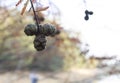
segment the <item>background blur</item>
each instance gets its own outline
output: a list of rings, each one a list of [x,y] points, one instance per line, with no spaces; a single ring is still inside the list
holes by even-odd
[[[0,3],[0,83],[32,83],[31,80],[37,78],[37,83],[82,83],[120,83],[119,77],[120,67],[119,68],[120,63],[119,62],[120,46],[119,42],[120,30],[119,18],[120,18],[118,9],[119,7],[118,0],[97,0],[99,1],[93,0],[65,0],[64,1],[58,0],[37,0],[37,2],[33,5],[37,7],[41,7],[50,6],[46,11],[38,12],[37,13],[40,18],[45,18],[45,21],[42,23],[50,23],[56,26],[56,28],[60,30],[60,34],[53,37],[47,37],[47,45],[45,50],[39,52],[35,50],[33,44],[34,36],[26,36],[24,32],[24,27],[28,24],[35,24],[32,11],[28,12],[29,8],[30,8],[30,4],[28,4],[27,8],[24,15],[19,15],[22,9],[26,0],[23,1],[19,6],[15,6],[18,0],[1,0]],[[90,15],[88,21],[84,20],[85,12],[86,9],[90,11],[93,11],[93,15]]]

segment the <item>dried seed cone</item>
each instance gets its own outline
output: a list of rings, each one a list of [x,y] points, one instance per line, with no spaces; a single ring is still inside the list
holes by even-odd
[[[55,32],[56,34],[56,30],[55,26],[54,26],[51,24],[45,24],[43,25],[44,29],[43,33],[47,36],[50,36],[54,34]]]
[[[37,29],[36,25],[32,24],[28,24],[25,28],[24,31],[27,36],[31,36],[36,34],[37,30]]]
[[[35,38],[33,44],[34,42],[34,46],[37,51],[40,51],[45,49],[46,43],[47,41],[44,35],[37,35]]]

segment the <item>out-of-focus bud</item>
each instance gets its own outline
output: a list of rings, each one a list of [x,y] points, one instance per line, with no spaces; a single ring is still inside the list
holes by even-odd
[[[85,10],[85,17],[84,18],[86,21],[89,20],[89,15],[92,15],[94,13],[91,11]]]

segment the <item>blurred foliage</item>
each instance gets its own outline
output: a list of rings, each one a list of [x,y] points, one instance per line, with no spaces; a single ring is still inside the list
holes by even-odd
[[[0,37],[0,61],[1,65],[0,66],[0,70],[6,70],[25,69],[51,70],[53,71],[57,70],[66,69],[73,67],[90,67],[91,64],[93,68],[94,67],[98,64],[97,63],[95,60],[86,60],[84,56],[82,55],[80,55],[80,50],[77,46],[80,42],[77,38],[73,38],[69,37],[69,32],[63,30],[62,29],[60,34],[54,37],[48,37],[47,40],[47,46],[45,50],[44,51],[36,52],[33,45],[33,38],[35,37],[29,37],[24,34],[24,27],[25,25],[30,23],[34,23],[32,15],[31,15],[27,13],[23,16],[21,16],[19,12],[17,10],[13,9],[14,10],[9,10],[4,7],[0,7]],[[57,24],[55,20],[53,21],[49,21],[50,22],[55,25],[58,29],[61,28],[59,24]],[[47,21],[45,21],[45,22],[49,22]]]
[[[28,15],[24,16],[20,16],[19,12],[16,10],[15,9],[11,10],[7,10],[7,8],[3,7],[5,8],[1,7],[0,10],[1,11],[0,14],[0,37],[1,35],[0,40],[0,62],[4,62],[6,63],[7,67],[9,65],[5,62],[7,62],[10,64],[14,64],[12,65],[17,64],[13,61],[18,61],[19,59],[20,58],[24,56],[21,56],[27,53],[31,52],[30,55],[34,49],[33,50],[32,42],[32,40],[33,42],[32,37],[29,37],[25,36],[24,31],[24,26],[28,23],[33,23],[32,17]]]

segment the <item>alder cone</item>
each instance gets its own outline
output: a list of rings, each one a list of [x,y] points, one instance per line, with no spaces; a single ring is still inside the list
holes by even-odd
[[[40,51],[45,49],[46,43],[47,41],[44,35],[39,35],[37,36],[36,36],[33,43],[34,43],[34,46],[37,51]]]
[[[29,24],[25,27],[24,31],[27,36],[31,36],[35,35],[37,31],[36,27],[37,26],[33,24]]]

